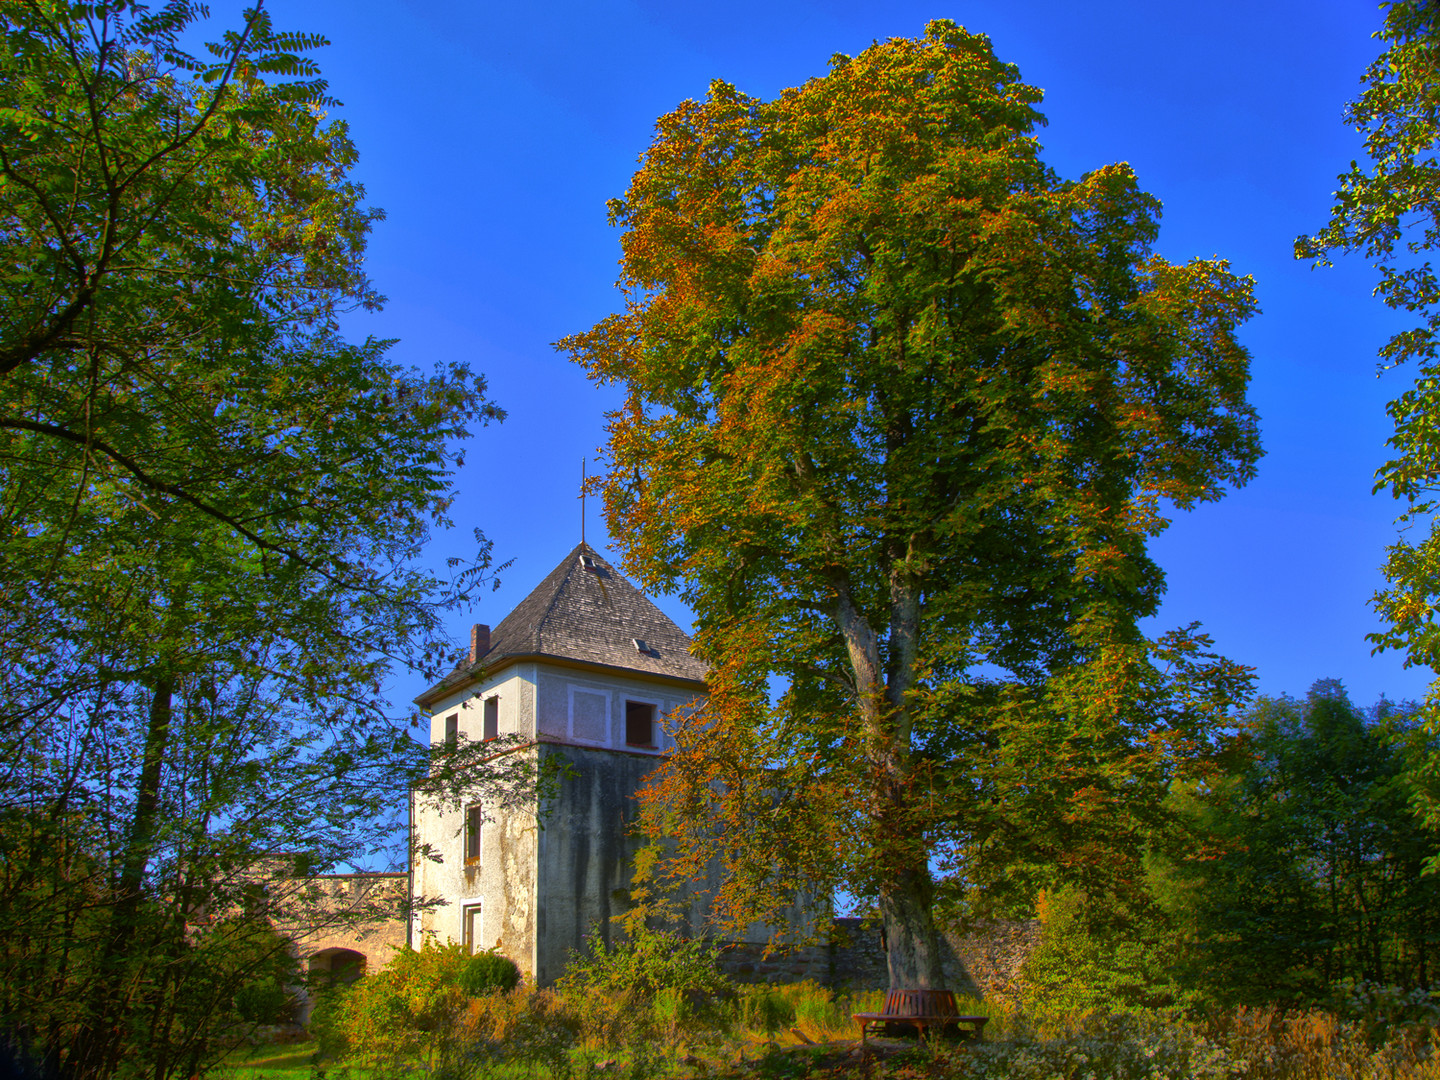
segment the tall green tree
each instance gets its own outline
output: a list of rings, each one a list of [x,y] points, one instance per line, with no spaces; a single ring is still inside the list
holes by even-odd
[[[418,565],[419,549],[445,520],[464,437],[501,413],[486,397],[484,380],[459,363],[414,371],[388,356],[389,342],[342,340],[338,315],[380,303],[362,270],[366,235],[378,217],[348,175],[356,156],[343,124],[325,119],[325,85],[309,55],[324,39],[276,31],[259,7],[197,57],[180,46],[199,31],[195,6],[20,0],[0,4],[0,644],[0,1015],[67,1077],[194,1075],[241,1035],[257,977],[271,978],[288,945],[268,929],[339,916],[312,901],[305,875],[374,855],[389,839],[408,784],[526,785],[526,768],[466,774],[464,745],[436,765],[391,713],[386,683],[398,667],[438,678],[452,659],[439,620],[487,577],[485,540],[441,578]]]
[[[1375,605],[1388,627],[1370,639],[1380,648],[1404,652],[1407,666],[1425,667],[1440,674],[1440,629],[1435,618],[1440,590],[1440,532],[1436,526],[1436,480],[1440,473],[1440,279],[1430,257],[1440,239],[1440,10],[1428,0],[1402,0],[1382,4],[1386,21],[1376,35],[1387,47],[1362,76],[1363,93],[1345,108],[1344,120],[1363,134],[1366,158],[1341,174],[1329,223],[1317,235],[1296,240],[1296,256],[1325,266],[1336,253],[1362,253],[1379,273],[1375,291],[1389,307],[1419,320],[1390,338],[1379,352],[1381,371],[1408,363],[1415,368],[1414,385],[1387,406],[1396,429],[1388,444],[1394,456],[1376,471],[1377,490],[1386,489],[1404,505],[1401,537],[1388,550],[1384,570],[1389,586],[1375,595]],[[1434,828],[1440,829],[1440,756],[1422,752],[1416,756],[1410,775],[1416,807]],[[1425,704],[1424,742],[1440,738],[1440,692],[1435,684]]]
[[[1261,699],[1247,718],[1247,763],[1213,786],[1194,824],[1208,839],[1216,857],[1189,865],[1196,887],[1188,894],[1199,929],[1195,976],[1218,998],[1260,1003],[1288,1000],[1306,1003],[1326,999],[1343,979],[1424,988],[1434,985],[1440,924],[1440,881],[1421,873],[1428,847],[1426,833],[1407,805],[1404,752],[1395,737],[1416,729],[1414,711],[1383,701],[1365,712],[1353,705],[1337,680],[1321,680],[1304,699]]]
[[[681,727],[650,808],[653,825],[670,829],[680,867],[694,869],[718,851],[727,875],[718,910],[736,923],[774,912],[797,893],[842,883],[879,903],[893,986],[941,986],[931,864],[937,832],[954,814],[947,790],[962,785],[940,746],[991,739],[995,705],[981,672],[1035,687],[1064,670],[1092,684],[1087,723],[1117,725],[1141,668],[1135,620],[1154,611],[1163,580],[1144,543],[1166,524],[1162,508],[1212,500],[1250,477],[1259,449],[1254,412],[1245,397],[1249,358],[1233,331],[1254,310],[1250,282],[1216,260],[1175,265],[1151,253],[1160,207],[1123,164],[1064,181],[1039,156],[1040,93],[994,56],[987,38],[938,21],[918,40],[895,39],[833,62],[828,74],[764,102],[720,82],[663,118],[625,197],[610,204],[622,234],[625,310],[560,343],[599,381],[622,387],[626,404],[610,417],[605,507],[629,570],[651,587],[679,590],[697,614],[697,649],[712,665],[710,704]]]

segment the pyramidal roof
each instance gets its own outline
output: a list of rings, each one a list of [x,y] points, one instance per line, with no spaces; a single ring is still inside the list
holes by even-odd
[[[704,682],[708,665],[690,654],[691,639],[589,545],[582,542],[490,632],[490,648],[473,664],[465,662],[454,673],[416,699],[423,705],[457,686],[482,669],[488,672],[522,659],[552,659],[697,683]]]

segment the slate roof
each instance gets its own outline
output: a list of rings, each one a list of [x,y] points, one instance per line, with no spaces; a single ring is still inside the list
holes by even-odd
[[[490,632],[490,648],[473,667],[468,662],[416,699],[422,705],[460,684],[477,668],[492,670],[518,658],[551,658],[703,684],[708,665],[690,654],[691,639],[587,543],[573,549],[549,575]]]

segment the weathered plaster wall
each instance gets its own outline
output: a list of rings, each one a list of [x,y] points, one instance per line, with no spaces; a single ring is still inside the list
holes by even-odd
[[[480,905],[478,948],[497,947],[544,986],[559,976],[569,956],[597,926],[608,941],[612,917],[626,909],[633,855],[641,842],[629,834],[635,815],[634,793],[672,741],[663,733],[662,718],[692,703],[695,692],[656,680],[527,661],[501,670],[498,675],[439,702],[432,712],[431,738],[443,740],[448,716],[456,716],[462,737],[480,738],[485,698],[500,697],[500,730],[539,738],[538,754],[559,755],[574,769],[540,831],[531,813],[491,813],[482,836],[481,860],[467,865],[464,856],[464,809],[415,804],[414,824],[417,843],[428,844],[438,859],[416,859],[413,882],[417,899],[445,901],[415,916],[415,944],[427,933],[440,940],[465,941],[464,910]],[[627,700],[655,705],[657,724],[653,749],[627,748],[625,720]],[[705,912],[693,911],[697,928]]]
[[[628,908],[633,858],[642,841],[631,833],[637,809],[633,796],[645,777],[659,764],[653,756],[547,743],[541,751],[566,763],[574,774],[562,782],[557,799],[545,817],[543,830],[538,834],[538,944],[535,973],[538,984],[548,985],[562,974],[572,950],[580,950],[589,934],[598,933],[608,943],[616,932],[611,919]]]
[[[642,701],[655,705],[659,719],[687,705],[695,698],[692,692],[637,678],[536,664],[536,723],[540,737],[600,748],[626,749],[625,728],[625,701]],[[656,753],[673,746],[661,725],[657,725]]]
[[[416,802],[415,825],[417,841],[430,844],[440,859],[417,858],[413,867],[416,902],[428,905],[416,915],[415,948],[426,934],[441,942],[465,942],[465,909],[479,905],[480,913],[474,924],[477,948],[498,947],[527,974],[533,974],[535,930],[535,844],[536,824],[532,813],[491,811],[482,829],[479,860],[466,860],[464,846],[464,810],[460,806],[441,811]]]
[[[516,664],[443,699],[432,710],[430,736],[432,743],[444,740],[446,719],[453,714],[458,717],[460,735],[475,742],[483,737],[483,700],[492,696],[499,696],[499,732],[534,737],[534,693],[536,672],[534,664]]]
[[[415,799],[413,825],[417,844],[431,848],[431,854],[414,859],[414,894],[421,908],[414,916],[413,944],[418,948],[426,934],[442,942],[464,942],[466,909],[478,906],[481,912],[474,924],[480,949],[499,945],[527,973],[533,973],[535,924],[534,911],[535,821],[530,813],[503,814],[490,808],[482,830],[479,860],[465,859],[465,805],[440,807]],[[444,740],[447,717],[457,715],[460,736],[476,741],[483,737],[483,700],[499,696],[499,733],[534,737],[534,664],[521,664],[502,670],[497,676],[439,702],[431,718],[431,739]]]

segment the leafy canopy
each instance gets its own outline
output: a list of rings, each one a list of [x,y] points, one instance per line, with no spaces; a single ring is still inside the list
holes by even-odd
[[[1418,665],[1440,673],[1440,625],[1436,621],[1436,599],[1440,594],[1440,531],[1436,527],[1436,480],[1440,473],[1440,281],[1430,257],[1440,239],[1440,126],[1436,120],[1440,107],[1440,14],[1428,0],[1402,0],[1384,5],[1385,23],[1376,35],[1387,47],[1362,76],[1363,93],[1345,109],[1345,121],[1363,133],[1367,162],[1355,162],[1341,175],[1328,225],[1314,236],[1296,239],[1296,256],[1326,266],[1335,252],[1364,254],[1379,273],[1375,291],[1390,308],[1418,317],[1418,322],[1393,336],[1379,351],[1381,370],[1407,363],[1415,365],[1415,383],[1386,407],[1396,429],[1388,444],[1395,455],[1376,471],[1376,490],[1387,489],[1403,504],[1401,537],[1388,549],[1384,570],[1389,587],[1377,593],[1373,601],[1387,628],[1369,638],[1378,648],[1403,651],[1407,666]],[[1433,827],[1440,828],[1440,754],[1420,758],[1410,773],[1416,807]],[[1440,733],[1436,688],[1433,684],[1425,708],[1425,730],[1433,742]]]
[[[732,924],[777,911],[807,888],[841,881],[881,902],[895,978],[929,979],[900,953],[931,950],[929,860],[936,830],[954,810],[945,793],[963,786],[950,747],[968,738],[986,746],[997,696],[982,672],[1037,687],[1051,672],[1082,665],[1098,688],[1095,722],[1113,723],[1134,672],[1135,620],[1154,611],[1163,581],[1144,544],[1165,525],[1164,508],[1212,500],[1251,477],[1259,451],[1255,414],[1245,397],[1249,358],[1233,331],[1254,309],[1250,283],[1216,259],[1175,265],[1151,253],[1160,207],[1123,164],[1064,181],[1040,159],[1038,92],[993,55],[988,39],[938,21],[918,40],[895,39],[832,62],[829,73],[765,102],[722,82],[663,117],[626,195],[609,206],[622,233],[624,310],[559,343],[598,380],[625,388],[625,405],[610,416],[605,507],[629,569],[651,588],[678,589],[697,614],[697,650],[713,665],[708,708],[686,721],[650,802],[651,827],[674,834],[677,873],[696,874],[718,847],[727,877],[718,910]]]
[[[254,972],[285,953],[265,927],[361,921],[378,910],[337,911],[310,902],[307,875],[384,854],[409,784],[523,787],[535,770],[520,761],[509,776],[463,768],[479,747],[457,746],[436,763],[392,716],[386,685],[398,665],[438,678],[453,658],[439,619],[487,578],[485,539],[445,577],[420,568],[415,556],[446,519],[461,440],[499,414],[481,377],[457,362],[413,370],[388,355],[392,342],[346,342],[336,328],[341,312],[380,303],[362,270],[366,235],[379,216],[349,176],[356,156],[344,125],[323,115],[330,102],[310,53],[323,38],[277,31],[260,7],[198,57],[182,49],[202,12],[197,6],[21,0],[0,5],[0,560],[0,922],[0,1013],[33,1031],[67,1076],[197,1075],[245,1033],[231,1005],[241,978],[225,949],[242,938]]]

